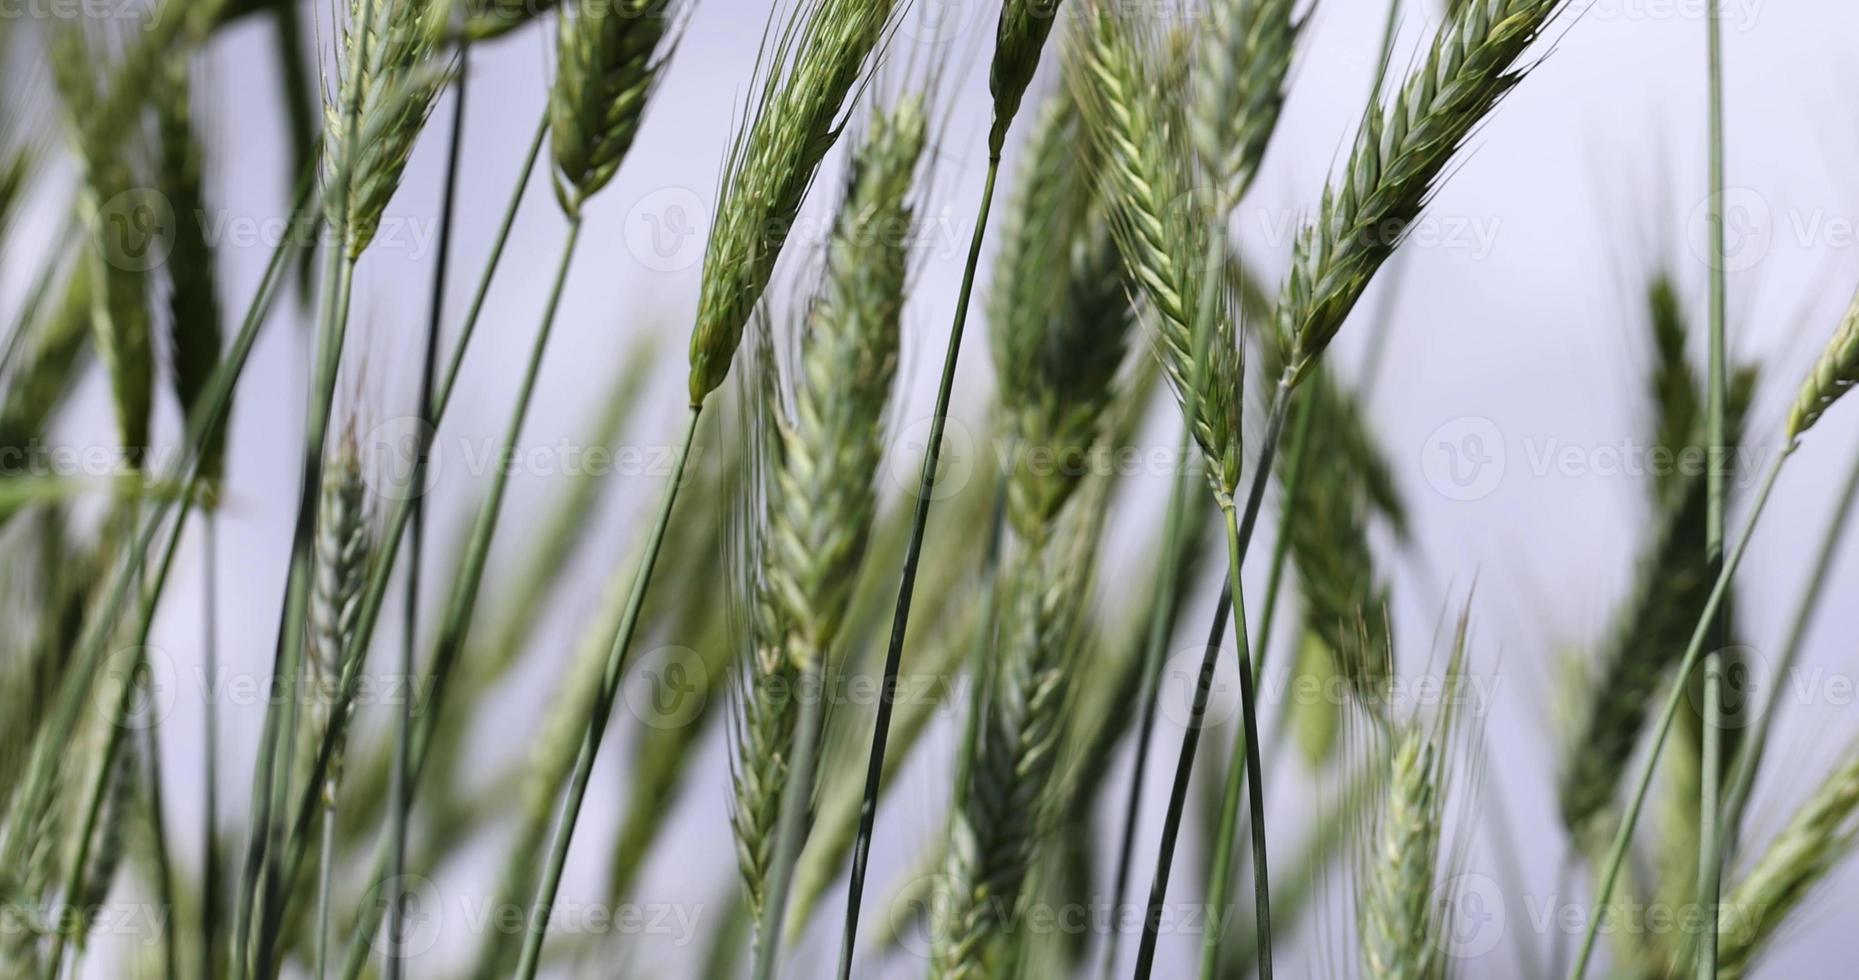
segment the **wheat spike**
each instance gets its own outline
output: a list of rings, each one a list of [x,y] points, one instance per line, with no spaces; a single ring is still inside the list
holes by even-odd
[[[1434,980],[1445,976],[1443,946],[1439,943],[1438,920],[1435,909],[1435,876],[1440,858],[1443,811],[1445,752],[1425,728],[1411,725],[1397,737],[1379,792],[1381,805],[1372,817],[1367,865],[1359,876],[1358,930],[1363,974],[1372,980]]]
[[[1859,756],[1854,754],[1825,780],[1726,897],[1719,946],[1718,976],[1724,980],[1741,980],[1786,919],[1851,851],[1859,828]]]
[[[698,311],[690,348],[690,400],[697,406],[725,380],[751,313],[764,292],[785,239],[824,156],[838,137],[841,108],[893,19],[895,0],[819,0],[805,4],[782,33],[751,109],[750,123],[725,162],[718,211],[704,259]]]
[[[994,54],[990,68],[989,85],[994,105],[989,140],[990,154],[997,159],[1002,153],[1008,131],[1040,62],[1040,57],[1058,11],[1060,0],[1004,0],[997,24]]]
[[[335,99],[327,106],[324,139],[325,172],[333,180],[347,180],[346,224],[340,220],[343,194],[335,187],[325,194],[331,227],[340,232],[349,259],[357,259],[374,239],[386,207],[397,189],[419,133],[448,77],[437,61],[451,5],[440,0],[351,0],[351,16],[343,37],[344,53],[363,42],[368,56],[361,71],[342,76]],[[351,153],[344,146],[347,137],[343,107],[358,107],[358,144]],[[363,13],[373,10],[365,25]]]
[[[1317,215],[1299,236],[1291,271],[1283,295],[1279,325],[1291,352],[1287,381],[1295,385],[1306,376],[1410,225],[1418,217],[1457,150],[1531,67],[1518,62],[1566,0],[1468,0],[1438,29],[1424,62],[1414,69],[1386,109],[1374,105],[1366,115],[1345,168],[1325,191]]]
[[[1123,362],[1134,317],[1108,222],[1094,202],[1090,175],[1077,147],[1081,127],[1075,102],[1062,90],[1044,107],[1027,148],[1027,163],[1003,231],[1000,264],[989,306],[1002,432],[1014,454],[1007,498],[1008,517],[1017,534],[1036,542],[1085,477],[1090,453],[1116,389],[1114,377]]]
[[[1185,124],[1176,101],[1157,97],[1152,80],[1166,74],[1161,46],[1139,26],[1114,11],[1109,0],[1092,0],[1084,15],[1079,39],[1071,48],[1071,89],[1082,106],[1089,133],[1101,161],[1100,182],[1122,261],[1154,313],[1160,358],[1179,399],[1196,404],[1193,432],[1209,463],[1209,477],[1217,493],[1230,500],[1237,490],[1241,466],[1240,403],[1243,377],[1234,316],[1223,290],[1209,290],[1207,277],[1223,269],[1223,229],[1208,206],[1207,195],[1194,186],[1184,150]],[[1196,343],[1203,314],[1211,327],[1206,344]],[[1203,310],[1210,294],[1215,298],[1215,309]]]
[[[647,100],[663,66],[674,33],[671,29],[676,7],[670,0],[575,0],[564,9],[558,43],[559,70],[550,94],[549,111],[553,154],[559,181],[558,196],[569,215],[577,215],[583,202],[610,182],[636,136]]]
[[[753,541],[753,650],[741,682],[733,825],[752,917],[760,922],[784,787],[794,778],[812,782],[814,773],[793,772],[790,765],[804,697],[821,696],[800,686],[833,654],[877,508],[875,478],[884,447],[882,419],[889,399],[898,359],[913,175],[924,150],[927,128],[923,102],[911,96],[874,119],[868,136],[857,152],[828,254],[824,282],[805,319],[791,411],[782,412],[772,391],[760,400],[767,417],[757,496],[762,511]],[[769,387],[781,384],[769,357]]]
[[[176,226],[165,267],[170,283],[169,304],[173,382],[183,413],[191,414],[221,356],[222,333],[213,254],[202,219],[207,210],[202,177],[204,151],[192,122],[190,86],[186,60],[172,59],[154,100],[159,140],[158,183],[170,203]],[[219,484],[224,472],[225,427],[221,424],[208,433],[200,453],[199,474],[208,487]]]
[[[1790,446],[1820,419],[1827,410],[1859,380],[1859,294],[1856,294],[1852,304],[1840,322],[1831,340],[1802,385],[1787,422],[1786,438]]]
[[[1094,550],[1102,518],[1101,502],[1107,481],[1097,478],[1060,520],[1060,526],[1041,548],[1026,547],[1001,571],[998,626],[993,641],[995,665],[991,693],[984,710],[966,798],[951,822],[945,867],[936,884],[945,892],[939,899],[930,975],[937,980],[974,980],[1001,975],[1005,944],[1017,930],[1030,878],[1064,795],[1060,779],[1060,749],[1068,734],[1073,676],[1080,652],[1085,600],[1091,586]]]
[[[1294,15],[1295,0],[1218,0],[1209,5],[1207,26],[1194,35],[1188,95],[1188,129],[1195,152],[1231,203],[1243,198],[1257,173],[1284,102],[1286,83],[1301,23]]]

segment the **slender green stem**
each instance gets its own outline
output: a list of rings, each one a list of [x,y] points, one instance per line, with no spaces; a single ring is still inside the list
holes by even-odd
[[[354,633],[343,650],[343,670],[331,708],[331,724],[312,764],[309,779],[304,787],[284,865],[286,880],[293,879],[303,862],[321,805],[319,788],[340,742],[355,694],[362,658],[380,614],[399,546],[411,520],[412,497],[405,494],[391,513],[362,598]],[[529,147],[527,158],[514,188],[469,311],[448,364],[445,377],[432,401],[429,417],[434,427],[443,420],[492,280],[500,264],[513,224],[539,156],[546,130],[546,113]],[[426,755],[423,746],[431,738],[436,706],[444,688],[435,662],[434,683],[419,714],[413,749],[413,784],[417,786]],[[344,976],[359,976],[378,928],[380,919],[366,915],[351,936]],[[372,880],[386,879],[389,856],[383,839]]]
[[[1175,457],[1178,466],[1165,514],[1163,560],[1159,572],[1144,643],[1142,685],[1139,697],[1142,713],[1137,732],[1132,771],[1126,795],[1112,899],[1120,916],[1124,897],[1128,892],[1138,814],[1146,779],[1147,759],[1154,732],[1160,682],[1166,647],[1175,627],[1183,527],[1196,472],[1187,462],[1193,446],[1190,427],[1184,422]],[[1122,930],[1112,927],[1107,937],[1101,976],[1107,980],[1114,972]]]
[[[222,424],[231,395],[274,300],[282,268],[293,249],[288,237],[275,249],[229,350],[208,378],[194,409],[189,414],[182,451],[159,484],[184,488],[179,495],[156,494],[125,554],[113,569],[102,593],[104,598],[87,621],[57,695],[46,730],[56,734],[34,751],[23,785],[15,792],[16,805],[24,812],[35,812],[44,805],[63,759],[62,747],[91,701],[93,685],[133,581],[161,529],[172,502],[193,497],[201,486],[200,451],[212,430]],[[6,827],[0,848],[0,867],[19,867],[30,835],[16,823]],[[314,183],[304,181],[293,213],[300,213],[315,203]]]
[[[756,944],[752,975],[757,980],[775,980],[779,961],[779,950],[793,868],[807,833],[807,812],[811,804],[815,781],[816,761],[827,699],[825,657],[821,657],[808,671],[800,692],[802,703],[795,736],[793,761],[780,803],[781,810],[776,829],[776,847]]]
[[[330,933],[334,854],[336,847],[336,808],[333,799],[326,801],[323,817],[322,842],[319,858],[318,899],[315,923],[315,942],[314,967],[316,980],[327,980]]]
[[[1616,883],[1672,723],[1687,693],[1689,677],[1697,666],[1710,628],[1728,590],[1729,582],[1741,560],[1788,455],[1785,451],[1776,460],[1765,477],[1743,529],[1718,576],[1690,640],[1665,703],[1650,749],[1640,766],[1633,793],[1620,822],[1598,885],[1595,910],[1591,913],[1577,960],[1569,975],[1570,980],[1582,980],[1592,957],[1599,928]]]
[[[467,542],[457,579],[442,622],[429,680],[431,688],[417,718],[417,729],[407,732],[408,808],[428,754],[430,732],[441,706],[446,683],[462,654],[508,485],[511,468],[498,465]],[[516,401],[499,445],[504,454],[519,444],[581,232],[581,219],[572,217],[535,338],[528,357]],[[376,925],[372,913],[364,913],[365,924],[358,926],[351,952],[367,949],[362,933],[372,938]],[[285,863],[292,874],[302,858],[294,846]],[[406,897],[397,893],[384,902],[387,916]],[[391,836],[384,838],[385,856],[391,861],[396,843]],[[293,835],[294,841],[306,838],[309,827],[301,826]],[[399,934],[388,932],[390,952],[398,946]],[[401,877],[390,874],[375,881],[398,882]],[[340,700],[331,715],[347,710]],[[327,766],[317,766],[312,775],[325,773]],[[345,673],[350,662],[344,659]]]
[[[310,586],[310,559],[325,440],[345,333],[355,265],[347,246],[355,167],[360,145],[362,85],[350,83],[342,101],[340,121],[343,137],[330,186],[332,240],[328,246],[323,281],[322,312],[306,419],[297,511],[271,677],[280,680],[298,678],[302,660],[303,628]],[[254,800],[246,862],[235,918],[233,977],[243,978],[250,967],[251,922],[267,918],[257,913],[261,902],[269,902],[271,886],[278,884],[271,872],[271,851],[282,841],[283,823],[272,814],[288,802],[290,767],[279,765],[279,755],[287,754],[295,736],[299,696],[293,688],[281,708],[275,703],[267,706],[253,788]],[[352,81],[364,77],[375,32],[376,0],[360,0],[351,32],[346,69]],[[270,936],[260,936],[257,953],[260,962],[268,960]]]
[[[218,836],[218,706],[210,695],[202,707],[203,738],[202,835],[203,870],[202,875],[200,937],[200,980],[212,980],[216,975],[219,898],[222,883],[220,847]],[[217,509],[208,509],[204,511],[203,566],[203,670],[208,692],[220,690],[218,643]]]
[[[469,41],[459,44],[446,169],[442,191],[441,220],[429,305],[417,402],[416,448],[410,490],[413,500],[407,575],[404,584],[402,643],[399,674],[406,692],[414,689],[422,560],[424,551],[424,505],[431,421],[430,411],[452,234],[455,224],[456,196],[468,83]],[[390,880],[399,881],[405,876],[407,842],[411,809],[411,747],[414,735],[416,704],[410,695],[401,704],[392,768],[390,798]],[[385,980],[400,980],[404,975],[404,960],[400,948],[405,902],[396,898],[386,906],[386,931],[390,939],[383,950]]]
[[[1234,599],[1234,588],[1248,548],[1289,407],[1292,388],[1282,379],[1275,392],[1261,451],[1244,511],[1234,531],[1230,557],[1231,571],[1219,597],[1201,663],[1165,821],[1134,977],[1145,980],[1152,972],[1161,914],[1188,793],[1192,783],[1192,769],[1219,652]],[[1247,730],[1248,758],[1257,754],[1257,734],[1253,700],[1250,656],[1241,656],[1242,712]],[[1257,907],[1261,937],[1259,963],[1261,980],[1269,980],[1272,974],[1268,900]],[[1256,822],[1252,832],[1255,842],[1263,840],[1264,827]],[[1265,865],[1262,847],[1254,856],[1259,868]],[[1270,886],[1263,875],[1256,887],[1262,892]],[[1254,811],[1262,810],[1262,797],[1255,796]],[[1250,765],[1256,776],[1258,766]],[[1222,509],[1231,510],[1231,502]]]
[[[670,481],[666,486],[649,541],[630,590],[628,603],[610,649],[601,688],[595,700],[578,750],[576,765],[549,852],[547,863],[526,918],[526,935],[516,975],[521,980],[534,980],[540,965],[541,950],[546,937],[548,913],[559,890],[575,826],[625,668],[625,662],[670,520],[702,412],[702,404],[691,406],[687,427],[676,454]]]
[[[151,583],[145,588],[139,616],[134,656],[113,713],[105,720],[109,726],[101,760],[86,790],[75,850],[66,869],[64,893],[68,901],[80,902],[102,811],[108,797],[134,711],[137,696],[150,669],[147,653],[154,612],[177,552],[186,511],[179,512]],[[55,930],[52,949],[43,966],[43,980],[55,980],[60,976],[71,931],[88,927],[85,915],[70,916],[69,927]],[[153,717],[144,722],[153,725]]]
[[[1725,857],[1733,854],[1740,835],[1742,820],[1775,718],[1784,699],[1780,696],[1805,646],[1807,634],[1830,581],[1833,563],[1843,539],[1859,494],[1859,458],[1856,457],[1828,528],[1822,538],[1819,552],[1796,612],[1781,656],[1776,664],[1771,683],[1774,689],[1756,722],[1740,742],[1732,764],[1724,798]]]
[[[168,844],[163,773],[157,723],[158,719],[152,716],[142,728],[143,750],[146,759],[148,786],[147,803],[155,890],[158,907],[167,911],[160,926],[164,980],[179,980],[178,943],[173,865]],[[151,683],[144,654],[143,681]]]
[[[1725,419],[1727,379],[1726,323],[1727,281],[1723,203],[1725,189],[1722,39],[1718,5],[1713,1],[1708,18],[1709,156],[1710,201],[1709,346],[1707,409],[1710,466],[1708,471],[1706,549],[1712,572],[1722,566],[1726,496],[1725,452],[1728,444]],[[1697,903],[1704,917],[1697,967],[1700,980],[1716,980],[1718,907],[1721,887],[1723,825],[1719,816],[1723,724],[1722,705],[1723,670],[1721,649],[1727,641],[1727,624],[1720,608],[1713,624],[1716,648],[1705,656],[1704,669],[1704,714],[1700,765],[1699,834]]]
[[[1264,600],[1264,608],[1251,649],[1251,668],[1255,678],[1262,677],[1288,558],[1289,535],[1286,530],[1293,518],[1314,414],[1313,402],[1306,398],[1295,406],[1296,416],[1283,486],[1279,532],[1274,544]],[[1250,764],[1252,743],[1243,727],[1236,730],[1230,757],[1235,761],[1227,773],[1210,875],[1209,912],[1224,915],[1227,894],[1232,881],[1232,845],[1238,834],[1239,804],[1244,781],[1256,768]],[[1219,970],[1219,947],[1225,931],[1209,928],[1205,934],[1201,967],[1202,980],[1210,980]],[[1275,719],[1274,746],[1278,743],[1289,714],[1282,706]]]
[[[941,447],[968,308],[1001,160],[998,154],[991,154],[947,345],[929,439],[925,453],[878,700],[857,837],[855,841],[840,954],[839,980],[849,980],[882,776],[888,731],[894,708],[894,696],[928,516],[939,467]]]

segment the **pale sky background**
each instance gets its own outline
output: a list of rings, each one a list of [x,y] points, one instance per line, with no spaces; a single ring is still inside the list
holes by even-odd
[[[1396,265],[1403,280],[1369,417],[1413,510],[1414,544],[1381,552],[1394,571],[1399,648],[1410,671],[1426,663],[1438,614],[1474,581],[1475,665],[1497,694],[1482,720],[1494,752],[1482,786],[1511,821],[1526,893],[1506,895],[1497,949],[1461,963],[1466,977],[1522,976],[1513,947],[1547,942],[1531,919],[1550,903],[1588,901],[1588,886],[1557,885],[1564,845],[1554,808],[1553,695],[1560,653],[1604,637],[1647,524],[1644,479],[1609,468],[1647,428],[1640,381],[1649,356],[1638,300],[1647,273],[1660,261],[1675,269],[1702,332],[1706,0],[1579,0],[1536,53],[1548,58],[1481,129]],[[1840,0],[1730,0],[1725,4],[1733,261],[1731,347],[1766,370],[1750,431],[1768,452],[1801,375],[1844,308],[1859,268],[1859,125],[1850,111],[1859,8]],[[662,329],[656,384],[628,443],[651,448],[671,439],[683,401],[685,331],[695,304],[700,244],[662,255],[650,247],[654,228],[701,231],[768,12],[750,0],[700,0],[634,149],[614,183],[593,201],[524,443],[540,447],[585,438],[591,415],[639,334]],[[269,663],[293,509],[309,318],[289,300],[258,343],[239,394],[221,544],[223,642],[228,671],[263,672]],[[963,0],[931,28],[900,32],[891,60],[951,58],[944,89],[953,94],[907,328],[907,396],[899,431],[926,417],[985,162],[986,60],[996,4]],[[1283,273],[1287,228],[1308,211],[1348,142],[1369,84],[1384,8],[1381,0],[1322,0],[1304,40],[1289,104],[1238,231],[1271,280]],[[449,101],[437,111],[358,281],[350,351],[367,423],[406,413],[415,385]],[[552,23],[474,51],[448,327],[461,318],[553,73]],[[1752,809],[1758,841],[1851,745],[1859,556],[1842,555]],[[1741,578],[1740,623],[1760,662],[1776,655],[1859,431],[1859,409],[1844,404],[1816,429],[1789,467]],[[253,21],[225,33],[209,54],[212,199],[239,225],[276,221],[287,193],[268,27]],[[539,173],[518,221],[445,433],[478,441],[501,432],[565,225]],[[588,546],[518,679],[488,705],[479,748],[487,778],[521,748],[658,483],[614,480]],[[647,935],[625,943],[641,975],[680,976],[707,951],[704,922],[735,873],[725,817],[727,770],[721,744],[711,744],[641,889],[642,901],[706,903],[694,941]],[[167,722],[170,827],[196,826],[201,556],[197,535],[182,552],[155,636],[181,691]],[[866,928],[947,804],[942,767],[918,765],[903,777],[881,814]],[[1850,942],[1837,909],[1859,897],[1859,867],[1845,867],[1776,943],[1762,976],[1836,976],[1850,973]],[[619,767],[638,725],[620,711],[584,814],[563,897],[597,895],[622,793]],[[455,896],[484,890],[511,842],[499,836],[437,875],[447,939],[415,964],[414,976],[435,976],[473,949]],[[1343,942],[1340,903],[1317,928],[1281,938],[1285,975],[1331,975],[1349,960],[1308,954]],[[984,311],[977,302],[957,390],[958,420],[980,420],[990,388]],[[497,554],[512,556],[560,477],[528,471],[514,479]],[[225,707],[229,817],[244,805],[259,708]],[[1137,876],[1145,885],[1181,725],[1165,720],[1158,739]],[[1282,868],[1305,830],[1307,781],[1282,773],[1270,831]],[[443,532],[477,508],[482,478],[442,466],[432,527]],[[227,307],[242,310],[268,254],[265,246],[221,248]],[[1140,477],[1114,533],[1121,548],[1149,533],[1167,478]],[[838,947],[835,912],[798,947],[793,976],[818,976]],[[1431,2],[1404,2],[1396,67],[1411,61],[1438,15]],[[1379,287],[1337,341],[1337,359],[1354,373]],[[108,429],[101,378],[87,379],[73,431]],[[1166,937],[1159,976],[1184,975],[1199,937]],[[1504,880],[1489,839],[1476,840],[1462,870]],[[1175,899],[1188,901],[1202,851],[1191,843],[1178,858]],[[1192,606],[1176,648],[1196,643],[1212,599],[1211,582]],[[1452,482],[1447,445],[1490,461],[1465,484]],[[1112,559],[1103,578],[1119,595],[1148,589]],[[919,976],[921,960],[901,956],[861,976]],[[1175,428],[1159,413],[1143,439],[1172,447]],[[807,260],[790,254],[778,279],[790,283]],[[956,739],[944,730],[928,746],[945,759]],[[915,476],[908,444],[891,471]],[[1052,85],[1057,63],[1049,56],[1035,87]],[[177,849],[190,868],[199,848],[188,838]]]

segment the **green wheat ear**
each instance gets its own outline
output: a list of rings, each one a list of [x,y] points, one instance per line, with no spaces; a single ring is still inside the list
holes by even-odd
[[[691,340],[689,389],[691,405],[700,405],[726,378],[752,311],[760,300],[804,198],[826,154],[841,133],[844,104],[886,34],[898,5],[892,0],[808,0],[775,39],[746,115],[745,127],[726,159],[719,195],[720,203],[705,255],[696,323]]]
[[[558,73],[550,94],[549,115],[558,196],[566,213],[577,215],[582,202],[604,187],[613,177],[636,136],[650,94],[669,55],[677,6],[670,0],[574,0],[563,10],[563,24],[558,37]]]

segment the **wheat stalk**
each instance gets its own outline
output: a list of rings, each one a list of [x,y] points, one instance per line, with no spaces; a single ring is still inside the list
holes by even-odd
[[[564,9],[558,40],[558,72],[550,93],[549,115],[559,200],[570,215],[578,214],[582,202],[610,182],[636,136],[646,103],[668,56],[676,5],[668,0],[576,0]]]

